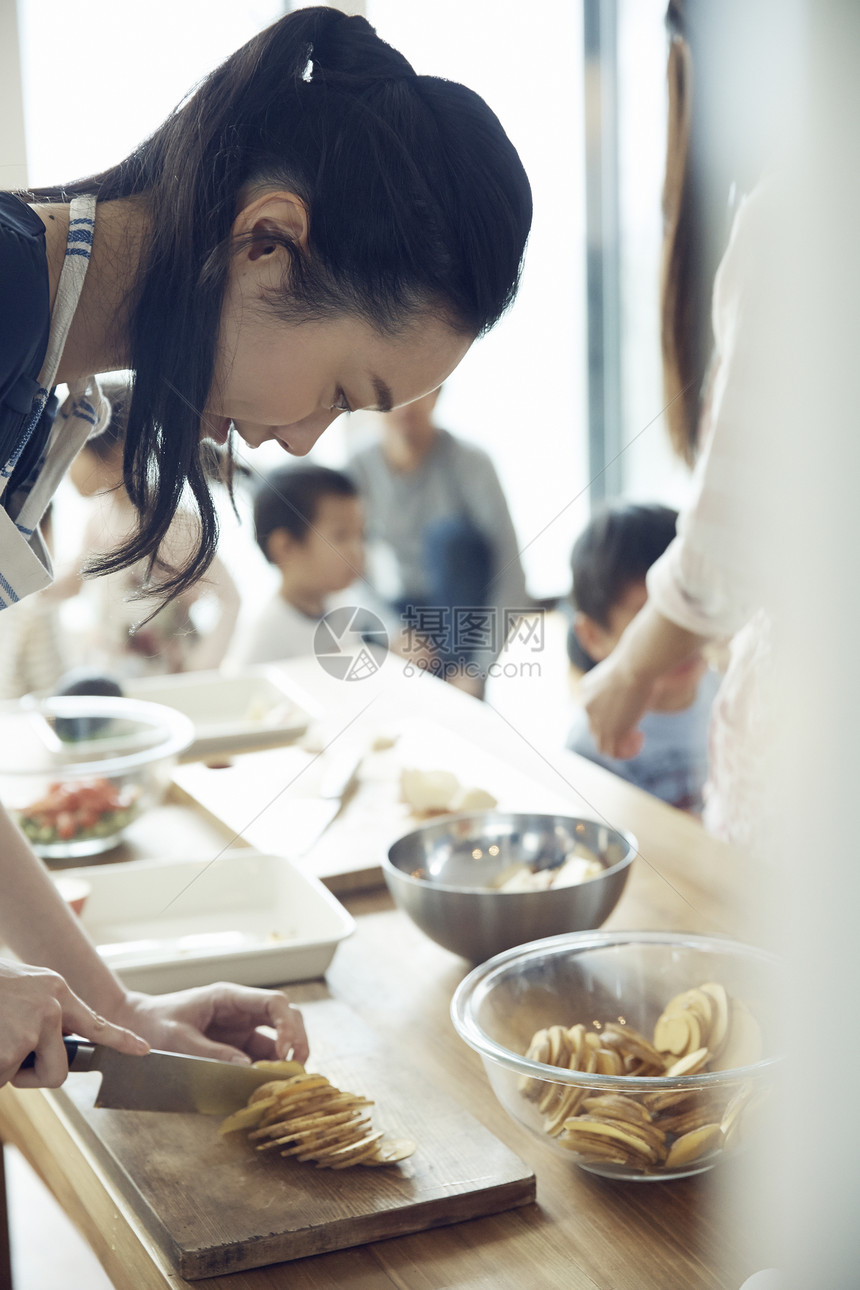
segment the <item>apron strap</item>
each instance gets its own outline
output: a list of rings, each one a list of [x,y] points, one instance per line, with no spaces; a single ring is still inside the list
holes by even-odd
[[[0,609],[48,585],[52,579],[51,562],[36,528],[63,475],[89,435],[102,429],[110,417],[110,408],[93,376],[69,383],[70,396],[51,429],[42,466],[14,519],[0,506]],[[92,247],[96,200],[92,194],[71,199],[67,245],[52,316],[48,347],[38,381],[39,387],[30,425],[31,430],[44,409],[56,375],[82,289]],[[0,496],[7,481],[0,478]]]
[[[44,362],[39,377],[39,384],[47,391],[53,387],[68,334],[79,300],[91,255],[96,202],[94,194],[74,197],[70,203],[68,240],[51,321],[50,335]]]

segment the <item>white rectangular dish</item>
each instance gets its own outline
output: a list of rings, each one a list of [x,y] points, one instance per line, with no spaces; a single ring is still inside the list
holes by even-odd
[[[189,760],[251,748],[263,748],[283,743],[302,734],[312,718],[319,715],[317,704],[277,668],[262,665],[226,675],[216,671],[180,674],[138,679],[124,683],[124,692],[127,696],[173,707],[188,716],[195,724],[196,738],[182,759]]]
[[[323,885],[283,857],[243,850],[226,853],[215,860],[148,860],[63,870],[62,879],[81,879],[90,889],[80,918],[102,957],[130,989],[160,993],[223,980],[254,986],[280,985],[323,976],[339,943],[356,929],[351,915]]]

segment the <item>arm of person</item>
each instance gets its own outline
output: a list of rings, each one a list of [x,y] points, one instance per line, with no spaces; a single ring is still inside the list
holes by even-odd
[[[45,968],[0,959],[0,1086],[10,1081],[18,1087],[59,1087],[68,1073],[68,1061],[62,1042],[63,1033],[74,1033],[84,1038],[133,1055],[140,1055],[149,1051],[149,1045],[143,1038],[129,1030],[108,1022],[74,993],[60,975]],[[19,1069],[30,1053],[36,1054],[33,1066],[26,1070]]]
[[[285,1055],[291,1050],[303,1062],[309,1050],[301,1017],[281,992],[219,984],[157,997],[128,992],[101,959],[81,925],[60,896],[46,870],[4,809],[0,807],[0,939],[22,960],[48,972],[25,969],[23,978],[17,969],[0,978],[0,1077],[8,1079],[29,1051],[38,1051],[32,1081],[57,1080],[61,1036],[65,1028],[127,1051],[146,1051],[146,1045],[230,1061]],[[259,1026],[274,1028],[276,1039],[264,1034]]]
[[[199,587],[198,597],[208,596],[213,597],[217,605],[217,618],[210,628],[202,634],[189,653],[188,671],[208,670],[218,668],[224,660],[234,635],[239,615],[241,601],[238,588],[223,562],[216,556],[206,573]]]
[[[186,608],[205,600],[215,603],[205,607],[214,609],[215,620],[207,623],[183,661],[183,670],[198,671],[218,668],[226,656],[234,634],[240,610],[241,598],[235,583],[222,560],[216,555],[203,576],[183,597]],[[160,558],[170,567],[178,568],[183,566],[195,548],[197,533],[195,518],[188,512],[181,510],[176,513],[160,549]]]
[[[105,510],[104,499],[91,497],[88,501],[88,513],[80,547],[70,561],[63,558],[62,567],[58,567],[54,581],[43,594],[47,597],[57,601],[69,599],[81,593],[85,583],[82,571],[88,560],[93,556],[111,548],[111,540],[105,541]],[[60,562],[55,554],[55,564]]]
[[[629,626],[612,655],[584,678],[581,692],[599,751],[617,757],[632,757],[642,746],[642,735],[634,728],[647,708],[653,685],[661,675],[710,642],[730,638],[751,618],[760,604],[761,582],[757,564],[754,518],[761,512],[761,498],[767,486],[767,453],[760,427],[768,425],[767,408],[752,408],[751,395],[760,385],[754,373],[763,356],[755,338],[768,335],[756,311],[767,301],[767,291],[752,292],[751,283],[759,285],[761,248],[767,245],[767,193],[745,202],[734,224],[731,241],[715,280],[713,321],[718,359],[712,384],[708,438],[696,467],[692,500],[679,519],[676,538],[647,573],[648,603]]]
[[[580,684],[580,694],[598,751],[606,756],[624,759],[635,756],[642,749],[643,735],[636,728],[649,707],[654,686],[662,675],[702,649],[709,639],[690,631],[666,617],[649,601],[632,621],[607,659],[585,674]]]

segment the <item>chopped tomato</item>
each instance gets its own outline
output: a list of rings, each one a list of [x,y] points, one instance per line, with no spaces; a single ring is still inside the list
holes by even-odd
[[[138,790],[132,786],[122,789],[103,777],[86,781],[59,781],[51,784],[46,795],[19,813],[19,821],[27,834],[35,840],[51,842],[50,838],[35,838],[34,834],[50,830],[62,842],[95,830],[105,817],[127,816],[134,807],[139,795]]]

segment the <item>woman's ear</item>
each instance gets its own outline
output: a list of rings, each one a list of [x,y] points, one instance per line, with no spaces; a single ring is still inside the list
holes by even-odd
[[[306,250],[309,236],[309,213],[305,203],[297,194],[284,190],[262,193],[241,207],[234,221],[232,232],[234,238],[241,239],[245,246],[245,253],[250,261],[276,255],[287,241]]]
[[[585,652],[596,662],[603,661],[611,651],[612,645],[607,639],[607,633],[594,619],[580,611],[574,615],[574,632]]]

